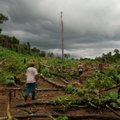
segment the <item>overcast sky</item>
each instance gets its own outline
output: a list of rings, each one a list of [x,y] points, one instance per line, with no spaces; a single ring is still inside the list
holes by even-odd
[[[120,0],[0,0],[0,12],[7,16],[8,16],[9,20],[2,25],[0,25],[3,29],[3,33],[11,36],[15,36],[22,42],[30,42],[33,47],[37,47],[41,50],[50,51],[56,53],[61,53],[61,33],[60,14],[61,10],[63,12],[64,32],[64,45],[65,53],[69,53],[72,56],[79,57],[77,58],[84,57],[91,57],[91,58],[102,55],[102,53],[106,53],[120,48]]]

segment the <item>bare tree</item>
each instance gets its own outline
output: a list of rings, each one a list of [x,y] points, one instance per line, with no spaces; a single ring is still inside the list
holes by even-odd
[[[61,34],[62,46],[62,61],[64,58],[64,35],[63,24],[62,15],[63,13],[61,11]]]

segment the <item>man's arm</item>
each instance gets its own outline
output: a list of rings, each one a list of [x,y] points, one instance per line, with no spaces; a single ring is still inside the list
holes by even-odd
[[[40,77],[38,73],[36,76],[35,74],[35,79],[36,81],[39,80]]]

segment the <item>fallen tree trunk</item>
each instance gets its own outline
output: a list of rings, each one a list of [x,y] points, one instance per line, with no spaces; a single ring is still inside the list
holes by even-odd
[[[120,120],[120,118],[112,116],[102,115],[93,115],[95,114],[91,115],[84,115],[76,116],[72,115],[60,114],[53,114],[50,116],[56,117],[62,116],[66,116],[69,118],[67,119],[74,120],[91,120],[89,119],[96,120]],[[32,115],[18,116],[14,116],[14,118],[17,118],[18,120],[22,120],[25,119],[23,120],[30,118],[48,118],[49,116],[50,115],[45,114],[39,115],[41,114],[30,114]]]
[[[41,78],[47,82],[57,87],[58,88],[65,88],[65,85],[62,85],[58,83],[52,82],[54,81],[49,80],[42,75],[40,75]],[[0,87],[0,91],[6,90],[10,91],[8,90],[19,90],[17,91],[21,90],[25,90],[22,86],[22,88],[19,86],[17,86],[12,88],[10,87]],[[53,91],[51,90],[55,91],[53,90],[57,91],[57,89],[52,89],[46,88],[48,89],[42,89],[36,88],[37,91],[46,91],[50,90]],[[69,82],[62,80],[63,82],[67,84]]]
[[[56,104],[55,103],[51,101],[52,102],[39,102],[35,101],[35,102],[24,103],[16,105],[16,107],[27,107],[35,105],[41,105],[39,106],[46,105],[55,105],[56,107]],[[89,106],[85,105],[73,105],[70,107],[77,108],[87,108]],[[59,105],[58,104],[58,106],[59,106]]]
[[[57,87],[57,88],[61,88],[65,89],[66,86],[64,85],[59,84],[47,79],[42,75],[41,74],[41,78],[51,84]]]
[[[64,91],[64,89],[49,89],[51,88],[44,89],[40,89],[38,88],[35,90],[40,91]]]
[[[118,116],[120,120],[120,114],[119,114],[108,105],[106,105],[106,109],[107,108],[111,111],[117,116]]]
[[[22,90],[23,90],[25,89],[14,87],[15,88],[11,87],[0,87],[0,91],[9,90],[7,91],[12,90],[19,90],[17,91]]]
[[[99,91],[99,93],[107,91],[113,89],[120,87],[120,84],[117,85],[110,88],[108,88],[104,90]]]
[[[54,105],[54,103],[52,102],[30,102],[28,103],[24,103],[16,105],[16,107],[26,107],[34,105]]]
[[[60,74],[50,73],[51,74],[59,77],[62,78],[61,81],[66,84],[68,84],[68,82],[66,81],[64,76]]]
[[[11,91],[9,90],[18,91],[22,91],[20,90],[24,91],[26,89],[22,88],[18,88],[14,87],[16,88],[4,87],[0,87],[0,91],[5,91],[3,90],[7,91],[5,90]],[[52,89],[48,88],[42,89],[36,88],[36,91],[63,91],[63,89]]]

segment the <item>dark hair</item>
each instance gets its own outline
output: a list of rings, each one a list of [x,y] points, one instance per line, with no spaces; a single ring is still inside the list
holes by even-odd
[[[34,67],[36,65],[32,63],[28,66],[30,67]]]

